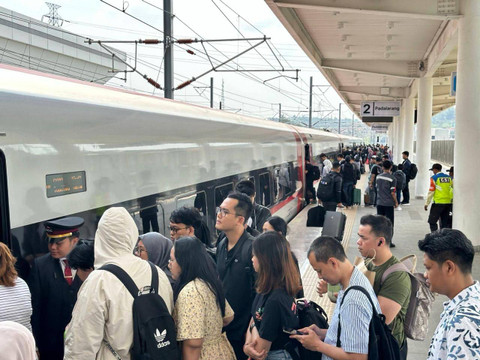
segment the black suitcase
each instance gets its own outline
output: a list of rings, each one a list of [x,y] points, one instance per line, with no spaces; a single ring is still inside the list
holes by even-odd
[[[325,217],[324,225],[322,231],[322,236],[330,236],[336,238],[340,243],[343,239],[343,237],[346,221],[346,215],[340,212],[327,211]]]

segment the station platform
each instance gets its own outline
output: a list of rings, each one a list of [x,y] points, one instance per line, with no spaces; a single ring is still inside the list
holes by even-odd
[[[417,257],[416,273],[425,271],[423,264],[423,253],[418,250],[417,243],[430,231],[427,221],[429,212],[424,210],[424,200],[416,199],[412,196],[410,200],[410,206],[403,206],[401,211],[395,211],[395,224],[393,241],[397,246],[391,250],[398,259],[414,253]],[[335,305],[325,296],[321,297],[315,292],[318,279],[317,275],[308,262],[307,253],[310,243],[317,237],[321,235],[322,228],[316,227],[306,227],[307,214],[309,209],[314,205],[309,205],[300,212],[289,224],[289,231],[287,237],[295,254],[298,258],[301,269],[305,297],[318,303],[327,312],[330,321]],[[343,241],[347,256],[351,262],[359,255],[356,243],[358,238],[357,233],[361,217],[368,214],[376,214],[376,207],[364,207],[362,195],[362,205],[355,206],[351,209],[341,209],[346,214],[347,219]],[[443,303],[449,299],[442,295],[437,295],[430,317],[427,336],[425,341],[415,341],[408,339],[408,360],[426,359],[430,342],[443,310]],[[480,279],[480,266],[479,261],[474,261],[473,270],[473,276],[476,280]],[[368,171],[357,184],[357,188],[361,189],[363,195],[368,175]],[[410,182],[410,193],[415,195],[414,182]]]

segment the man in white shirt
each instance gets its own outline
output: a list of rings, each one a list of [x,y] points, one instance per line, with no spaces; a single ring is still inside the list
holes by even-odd
[[[426,235],[424,240],[420,240],[418,244],[420,250],[424,252],[425,275],[430,286],[430,290],[447,296],[450,300],[444,303],[444,309],[430,345],[427,360],[437,360],[450,358],[453,353],[456,359],[480,359],[480,287],[479,282],[473,279],[471,272],[474,255],[474,249],[472,243],[461,231],[447,228]]]
[[[326,154],[323,153],[319,155],[323,165],[321,175],[322,177],[326,175],[331,171],[332,167],[332,162],[327,158]]]

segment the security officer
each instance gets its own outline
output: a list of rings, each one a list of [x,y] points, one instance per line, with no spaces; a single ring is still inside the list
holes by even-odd
[[[428,170],[433,171],[434,175],[430,179],[430,186],[425,205],[424,206],[425,211],[428,211],[428,206],[433,198],[433,203],[429,215],[428,222],[430,226],[431,232],[437,231],[438,227],[437,223],[439,219],[441,228],[451,227],[451,222],[450,215],[452,211],[452,178],[449,176],[441,172],[442,168],[442,164],[436,163]]]
[[[40,359],[57,360],[63,359],[64,353],[64,347],[63,336],[66,325],[70,322],[72,311],[76,301],[78,290],[82,282],[76,275],[76,271],[70,267],[66,258],[69,253],[75,246],[79,238],[79,229],[85,221],[79,217],[67,217],[43,223],[49,240],[48,248],[49,253],[35,259],[29,279],[29,283],[32,296],[33,313],[32,318],[32,329],[40,355]]]

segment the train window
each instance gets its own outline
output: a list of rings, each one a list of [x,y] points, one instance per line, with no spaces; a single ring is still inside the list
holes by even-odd
[[[284,199],[293,192],[293,188],[292,183],[294,183],[292,177],[292,165],[284,161],[278,170],[278,202]]]
[[[7,178],[6,173],[6,164],[4,155],[2,151],[0,151],[0,232],[0,241],[10,246],[10,228],[8,206]]]
[[[141,197],[138,201],[139,208],[137,212],[134,213],[134,219],[137,223],[141,221],[141,232],[144,234],[151,231],[156,232],[160,232],[160,228],[164,228],[164,219],[163,221],[164,214],[162,206],[158,206],[157,199],[157,194]],[[141,218],[139,219],[137,218],[137,214]]]
[[[201,192],[191,194],[177,198],[176,203],[176,207],[178,208],[183,206],[190,207],[194,207],[199,210],[204,217],[207,213],[207,203],[206,192],[204,191],[199,191]]]
[[[216,187],[215,190],[215,205],[216,207],[220,206],[223,201],[232,190],[233,192],[233,183],[229,183]]]
[[[260,174],[260,203],[265,206],[269,206],[273,203],[272,198],[272,189],[270,179],[270,175],[269,171],[264,173]]]

